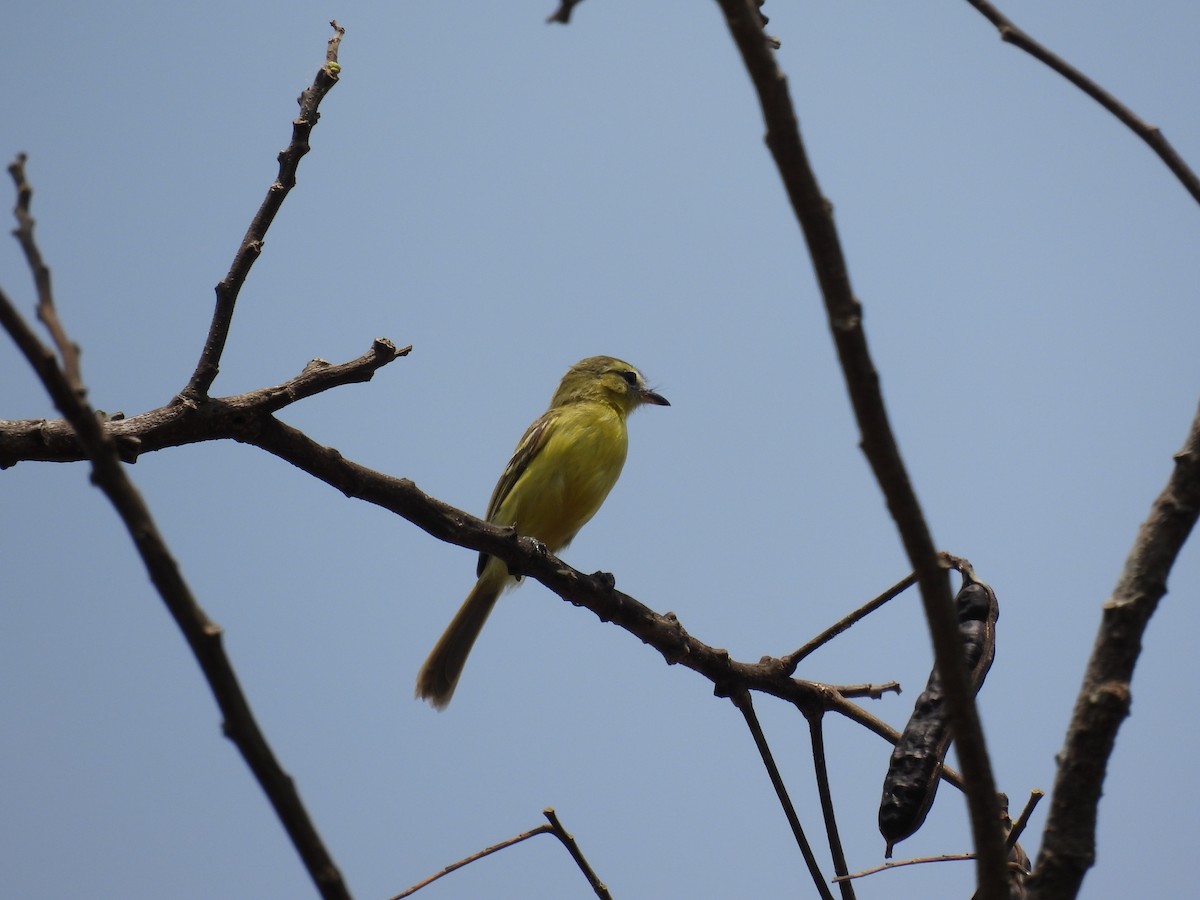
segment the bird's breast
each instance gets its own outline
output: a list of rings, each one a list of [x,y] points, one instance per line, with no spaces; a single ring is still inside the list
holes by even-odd
[[[562,549],[597,511],[618,479],[627,454],[627,434],[624,417],[605,404],[580,403],[562,410],[544,446],[508,496],[513,502],[505,517],[522,533],[538,538],[553,552]]]

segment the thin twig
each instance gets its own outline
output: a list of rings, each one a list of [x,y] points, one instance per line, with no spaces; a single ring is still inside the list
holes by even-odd
[[[753,707],[752,699],[748,691],[736,690],[728,696],[743,715],[747,724],[792,831],[818,892],[824,900],[834,900],[800,822]]]
[[[1009,871],[1012,882],[1010,886],[1010,896],[1015,900],[1023,900],[1025,896],[1025,884],[1030,868],[1028,856],[1018,842],[1020,836],[1027,824],[1028,818],[1043,795],[1041,791],[1033,790],[1018,824],[1014,825],[1009,813],[1009,799],[1006,793],[1000,795],[1001,815],[1001,824],[1006,834],[1005,847],[1008,854]],[[978,892],[972,895],[971,900],[977,900]]]
[[[903,579],[872,600],[852,612],[837,622],[796,650],[781,659],[787,672],[791,675],[803,659],[858,622],[916,583],[917,577],[914,572]]]
[[[437,873],[411,886],[405,890],[391,897],[390,900],[401,900],[412,895],[432,883],[460,868],[502,850],[540,834],[553,833],[553,826],[549,824],[543,824],[516,836],[486,848],[447,866]]]
[[[826,832],[836,876],[844,876],[849,872],[836,820],[836,814],[829,781],[823,733],[823,715],[816,714],[807,716],[814,761],[814,769]],[[855,900],[855,893],[852,884],[848,881],[840,881],[839,886],[843,900]]]
[[[832,689],[836,690],[842,697],[847,698],[865,697],[871,699],[881,699],[884,693],[893,693],[898,695],[902,692],[900,683],[894,681],[881,683],[867,683],[847,685],[829,685]]]
[[[1076,897],[1087,870],[1094,864],[1097,812],[1108,764],[1118,732],[1130,710],[1132,674],[1141,652],[1145,630],[1164,593],[1173,563],[1200,515],[1200,408],[1192,422],[1183,448],[1174,457],[1174,468],[1139,530],[1111,597],[1103,604],[1100,626],[1073,712],[1059,761],[1040,852],[1028,884],[1030,900]]]
[[[996,27],[1002,40],[1024,51],[1057,72],[1102,106],[1144,141],[1165,164],[1194,199],[1200,203],[1200,179],[1179,155],[1157,127],[1148,124],[1106,90],[1019,28],[987,0],[966,0]]]
[[[1006,848],[1011,850],[1017,843],[1027,826],[1033,812],[1044,796],[1044,792],[1037,789],[1032,790],[1024,808],[1018,818],[1014,823],[1006,839]]]
[[[598,877],[580,850],[573,836],[565,829],[553,808],[547,808],[542,812],[549,822],[489,847],[445,867],[439,872],[393,896],[390,900],[401,900],[414,894],[428,885],[458,869],[540,834],[553,834],[564,846],[589,883],[596,895],[603,900],[612,900],[606,886]]]
[[[890,601],[917,582],[917,574],[913,572],[878,596],[852,612],[834,624],[792,653],[780,659],[789,673],[793,673],[800,662],[823,645]],[[940,550],[936,555],[943,568],[958,570],[968,580],[978,580],[970,563],[967,559]]]
[[[589,883],[596,895],[603,900],[613,900],[605,884],[596,874],[584,856],[573,836],[563,827],[554,809],[548,807],[543,812],[552,827],[554,834],[564,846]]]
[[[72,389],[82,396],[83,386],[78,346],[69,339],[59,320],[53,299],[50,270],[44,261],[34,236],[35,222],[30,211],[33,190],[25,173],[26,154],[20,153],[7,168],[16,186],[17,200],[14,212],[18,225],[14,233],[23,251],[34,280],[38,300],[36,310],[37,317],[46,327],[60,356],[65,376]]]
[[[995,784],[978,714],[967,682],[947,576],[938,559],[933,540],[897,446],[862,324],[862,306],[854,295],[830,202],[825,199],[807,158],[787,83],[764,36],[754,0],[717,0],[757,93],[767,130],[766,139],[807,244],[861,436],[861,446],[881,488],[917,578],[940,672],[944,683],[949,716],[967,782],[967,796],[974,840],[979,856],[977,875],[985,900],[1005,900],[1007,889],[1003,843],[999,829]]]
[[[896,861],[890,860],[880,865],[851,874],[840,876],[834,880],[840,882],[844,882],[868,876],[893,869],[914,865],[958,861],[970,861],[976,858],[974,853],[963,853],[961,854],[946,854],[934,857],[922,857]]]
[[[93,482],[104,492],[120,516],[164,602],[192,649],[224,716],[224,732],[238,748],[269,799],[322,897],[343,899],[350,897],[340,874],[307,813],[290,777],[280,766],[258,726],[222,644],[222,631],[196,602],[138,490],[125,475],[114,441],[84,398],[83,382],[72,384],[50,350],[41,343],[4,292],[0,290],[0,321],[38,374],[54,402],[75,431],[93,466]],[[38,302],[53,308],[53,297],[48,294]]]
[[[318,71],[312,84],[299,95],[300,114],[293,122],[292,142],[278,155],[279,171],[242,241],[226,276],[216,287],[216,303],[207,338],[195,370],[180,396],[195,401],[204,400],[218,373],[220,361],[230,329],[238,295],[252,266],[261,254],[266,234],[287,195],[296,182],[296,173],[300,160],[310,150],[309,137],[319,118],[318,107],[323,98],[337,83],[341,69],[337,56],[344,30],[335,20],[330,23],[335,33],[328,42],[326,62]]]
[[[835,882],[845,882],[897,868],[920,864],[965,861],[970,861],[976,859],[976,853],[963,853],[961,854],[945,854],[934,857],[921,857],[898,861],[890,860],[881,865],[855,873],[835,878]],[[1010,875],[1015,878],[1023,878],[1027,873],[1021,864],[1010,860],[1007,865]],[[975,900],[976,894],[971,899]],[[1014,845],[1008,844],[1010,848]]]

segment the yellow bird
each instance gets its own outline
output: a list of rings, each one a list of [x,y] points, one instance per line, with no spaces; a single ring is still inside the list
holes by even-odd
[[[485,519],[493,524],[514,527],[519,534],[537,539],[553,554],[563,549],[598,510],[620,475],[627,453],[627,416],[641,404],[670,405],[664,397],[648,388],[642,374],[630,364],[608,356],[594,356],[572,366],[561,381],[546,412],[527,429],[493,491]],[[416,694],[440,710],[448,705],[472,647],[502,591],[517,583],[503,561],[481,553],[477,567],[477,582],[422,666],[417,679]]]

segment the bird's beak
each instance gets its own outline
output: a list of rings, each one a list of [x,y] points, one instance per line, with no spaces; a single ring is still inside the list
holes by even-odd
[[[667,406],[671,405],[669,401],[659,393],[644,388],[641,394],[641,399],[643,403],[655,405]]]

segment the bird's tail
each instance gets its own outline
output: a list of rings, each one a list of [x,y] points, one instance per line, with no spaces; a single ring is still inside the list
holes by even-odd
[[[469,654],[499,596],[510,580],[503,563],[493,557],[427,658],[417,677],[415,697],[426,700],[437,709],[444,709],[450,702]]]

